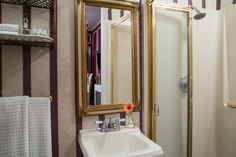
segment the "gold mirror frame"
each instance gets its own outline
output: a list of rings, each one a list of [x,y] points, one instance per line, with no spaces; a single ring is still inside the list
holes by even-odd
[[[153,78],[154,74],[153,70],[154,70],[153,66],[154,60],[153,62],[154,54],[156,51],[156,44],[155,46],[156,38],[155,34],[156,30],[156,24],[155,11],[156,7],[157,7],[164,10],[169,10],[174,11],[183,12],[187,13],[188,17],[188,81],[189,85],[188,92],[188,106],[187,111],[188,109],[187,122],[187,157],[192,157],[192,122],[193,117],[192,112],[193,112],[192,97],[192,10],[191,8],[174,6],[170,5],[167,5],[163,3],[158,3],[154,1],[156,0],[147,0],[146,4],[147,8],[147,18],[148,40],[149,38],[148,47],[148,87],[149,91],[148,104],[149,104],[148,109],[149,113],[152,113],[147,116],[148,120],[148,124],[147,128],[149,128],[148,133],[149,137],[154,141],[156,141],[156,116],[155,118],[156,112],[156,107],[154,104],[154,92],[153,85],[154,81]]]
[[[140,74],[139,70],[140,64],[140,60],[139,55],[140,57],[139,44],[140,41],[139,36],[139,3],[129,1],[105,0],[76,0],[75,9],[75,16],[76,42],[75,65],[75,77],[76,87],[75,85],[76,96],[77,114],[79,117],[84,116],[88,116],[104,114],[116,113],[123,112],[123,104],[110,104],[95,106],[87,104],[87,94],[86,79],[87,67],[86,69],[87,62],[86,57],[87,47],[86,24],[86,20],[85,13],[86,5],[100,7],[119,9],[123,10],[127,10],[131,12],[132,22],[131,27],[132,33],[131,37],[132,51],[132,103],[134,103],[134,111],[139,111],[141,107],[140,102]]]

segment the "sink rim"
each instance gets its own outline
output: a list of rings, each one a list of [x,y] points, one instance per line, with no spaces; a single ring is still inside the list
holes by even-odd
[[[125,153],[122,154],[122,157],[144,157],[142,156],[146,154],[151,155],[162,155],[163,153],[163,151],[161,147],[148,138],[141,132],[139,128],[133,128],[121,127],[121,129],[120,131],[110,132],[101,132],[99,128],[94,129],[90,129],[80,130],[78,138],[79,143],[81,148],[83,152],[85,157],[88,156],[94,156],[95,153],[96,155],[96,157],[104,157],[112,155],[110,154],[111,155],[106,154],[102,155],[101,154],[97,155],[94,147],[92,151],[88,149],[89,145],[94,146],[92,143],[92,140],[91,140],[93,136],[103,136],[107,134],[111,135],[113,134],[122,133],[124,132],[137,134],[136,137],[145,142],[148,146],[148,148],[140,150],[137,150]],[[84,143],[81,140],[85,138]],[[116,156],[118,157],[118,156],[113,154],[114,157]],[[87,136],[87,140],[86,138]]]

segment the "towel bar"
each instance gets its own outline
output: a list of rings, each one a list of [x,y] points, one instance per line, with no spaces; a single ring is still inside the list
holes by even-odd
[[[48,96],[50,100],[51,103],[53,101],[53,97],[52,96]]]

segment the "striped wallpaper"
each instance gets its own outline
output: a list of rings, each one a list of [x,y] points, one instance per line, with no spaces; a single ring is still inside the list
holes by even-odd
[[[52,151],[54,157],[59,157],[58,138],[58,133],[57,90],[57,46],[56,41],[57,39],[56,26],[54,22],[55,15],[53,10],[42,9],[36,8],[18,6],[1,3],[0,12],[0,22],[3,23],[17,24],[21,26],[23,22],[23,18],[27,18],[29,21],[29,28],[35,28],[46,29],[54,39],[55,43],[52,48],[44,48],[25,46],[14,46],[0,45],[0,96],[17,96],[21,95],[36,96],[43,96],[43,97],[51,95],[53,99],[51,106],[51,113],[52,135]]]
[[[0,97],[2,97],[2,46],[0,43]],[[0,23],[2,23],[2,3],[0,3]]]
[[[220,9],[228,6],[234,4],[236,4],[236,0],[160,0],[163,2],[171,2],[178,3],[186,5],[194,5],[198,7],[200,7],[200,4],[202,8],[207,8],[211,9],[215,8],[216,10],[220,10]]]

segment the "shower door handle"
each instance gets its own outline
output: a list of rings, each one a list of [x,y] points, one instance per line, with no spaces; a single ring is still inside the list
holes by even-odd
[[[159,106],[158,104],[154,104],[154,116],[159,116],[159,111],[160,113]]]

